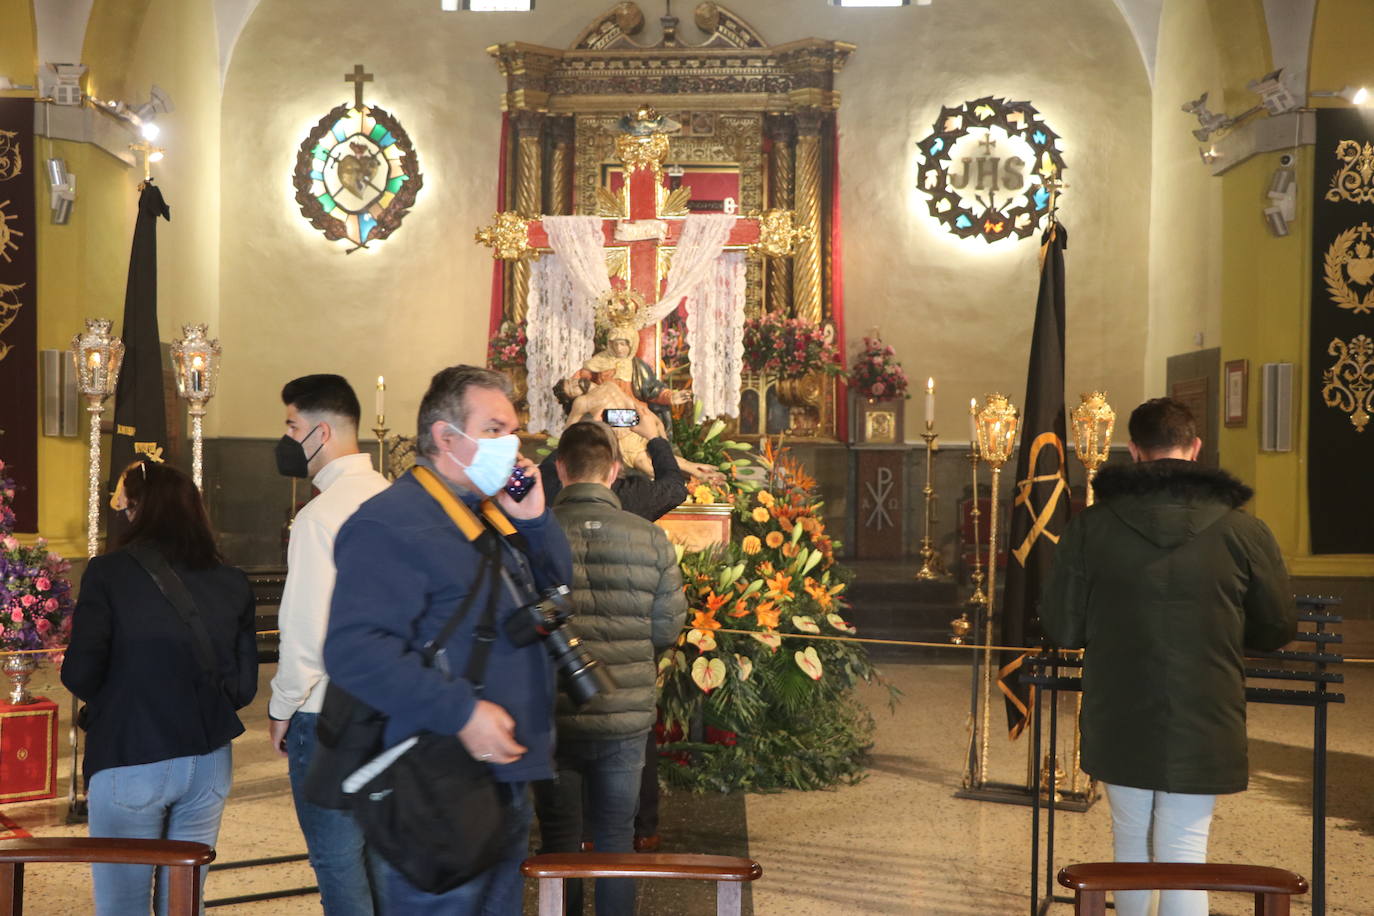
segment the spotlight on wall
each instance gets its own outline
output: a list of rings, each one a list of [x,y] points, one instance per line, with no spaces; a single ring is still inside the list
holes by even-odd
[[[1205,149],[1199,148],[1199,154],[1204,164],[1211,165],[1220,158],[1220,154],[1214,145]]]
[[[1277,237],[1283,237],[1289,234],[1289,224],[1296,219],[1296,202],[1297,184],[1294,166],[1295,158],[1293,154],[1285,154],[1280,157],[1280,164],[1273,175],[1267,194],[1270,204],[1262,211],[1270,232]]]
[[[1361,106],[1368,104],[1370,100],[1370,94],[1367,88],[1362,86],[1359,87],[1348,85],[1337,91],[1311,91],[1311,96],[1318,97],[1342,98],[1351,104]]]
[[[156,140],[160,133],[160,128],[155,121],[144,121],[140,127],[140,133],[143,138],[151,142]]]
[[[1298,99],[1282,81],[1283,68],[1279,68],[1247,83],[1249,90],[1260,96],[1261,103],[1271,116],[1279,115],[1295,110],[1299,107]]]
[[[76,195],[76,177],[67,171],[64,159],[51,157],[47,161],[47,175],[50,188],[50,203],[53,224],[64,225],[69,221]]]
[[[1209,92],[1204,92],[1199,98],[1184,104],[1181,110],[1196,116],[1201,126],[1192,132],[1195,138],[1201,142],[1205,142],[1215,133],[1228,125],[1228,120],[1224,115],[1211,112],[1206,105]]]
[[[159,114],[169,113],[173,111],[174,107],[168,94],[156,85],[152,85],[150,92],[150,98],[145,102],[131,109],[131,114],[141,122],[151,121]]]

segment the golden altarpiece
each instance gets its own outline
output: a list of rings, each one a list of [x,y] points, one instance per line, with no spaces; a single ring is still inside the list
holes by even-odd
[[[508,116],[503,209],[532,220],[542,215],[584,214],[617,217],[625,178],[616,151],[617,124],[626,113],[648,104],[680,124],[664,162],[666,207],[685,212],[793,210],[801,238],[794,255],[748,262],[746,312],[776,311],[834,328],[840,317],[835,314],[832,213],[835,199],[835,115],[840,100],[833,83],[855,47],[842,41],[807,39],[770,47],[746,21],[714,2],[699,3],[692,16],[693,44],[686,43],[677,16],[661,17],[662,37],[656,45],[637,42],[646,20],[638,4],[624,1],[589,24],[568,50],[511,42],[489,48],[507,82],[501,103]],[[838,438],[835,382],[818,374],[775,384],[747,373],[742,381],[740,435],[776,432],[821,439]],[[501,317],[517,322],[524,320],[531,270],[528,258],[506,263]],[[608,251],[608,270],[624,279],[627,266],[624,251]],[[660,281],[666,274],[669,251],[659,255]]]

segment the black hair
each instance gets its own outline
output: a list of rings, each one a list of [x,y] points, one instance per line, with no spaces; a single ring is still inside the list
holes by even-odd
[[[1171,398],[1156,398],[1144,402],[1133,411],[1129,420],[1129,437],[1137,448],[1147,452],[1190,447],[1197,436],[1197,426],[1193,414],[1185,404]]]
[[[314,374],[297,378],[287,383],[282,389],[281,396],[284,405],[293,406],[302,414],[327,414],[350,421],[355,429],[360,425],[361,409],[359,401],[352,387],[344,377],[334,374]]]
[[[148,543],[160,550],[170,562],[192,569],[205,569],[217,566],[222,562],[200,492],[187,474],[170,465],[141,458],[131,464],[123,475],[123,489],[134,518],[113,549],[119,549],[138,542]]]
[[[459,365],[446,368],[435,374],[420,404],[417,420],[417,453],[430,457],[437,453],[437,447],[431,434],[431,427],[435,421],[447,421],[462,429],[466,427],[467,411],[465,396],[469,386],[500,391],[510,398],[512,391],[510,380],[500,372],[470,365]]]

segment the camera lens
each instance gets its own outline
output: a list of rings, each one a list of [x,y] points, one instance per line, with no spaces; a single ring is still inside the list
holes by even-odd
[[[599,694],[612,692],[617,686],[608,671],[588,653],[576,637],[569,637],[563,629],[557,629],[545,636],[545,643],[557,669],[564,677],[565,688],[576,705],[583,706]]]

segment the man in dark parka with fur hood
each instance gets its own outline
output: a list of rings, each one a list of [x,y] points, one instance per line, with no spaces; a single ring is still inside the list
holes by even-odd
[[[1081,722],[1083,770],[1108,785],[1117,861],[1204,861],[1214,795],[1244,791],[1248,781],[1243,660],[1244,649],[1276,650],[1296,634],[1296,610],[1279,547],[1263,522],[1241,511],[1253,491],[1226,472],[1195,463],[1201,444],[1191,412],[1177,400],[1155,399],[1138,406],[1130,418],[1131,451],[1135,464],[1105,466],[1095,480],[1096,504],[1079,514],[1067,528],[1040,606],[1046,635],[1061,648],[1086,648]],[[1206,915],[1206,895],[1195,892],[1162,893],[1159,916]],[[1117,911],[1125,916],[1147,911],[1149,892],[1117,893]]]

